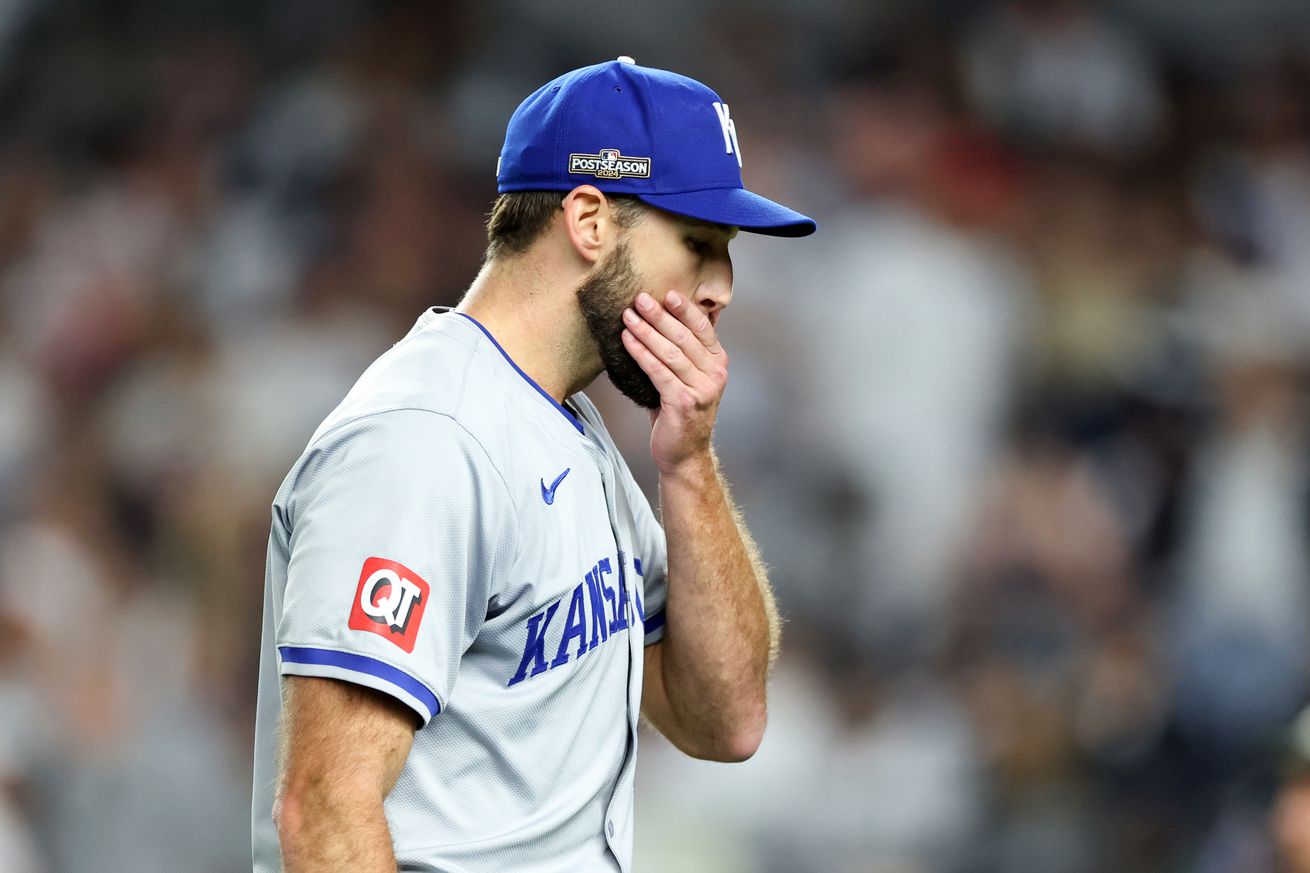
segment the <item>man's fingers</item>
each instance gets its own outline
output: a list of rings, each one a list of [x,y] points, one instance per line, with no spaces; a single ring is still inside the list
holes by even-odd
[[[704,378],[704,374],[684,346],[679,344],[652,325],[649,320],[644,320],[630,309],[624,311],[624,323],[627,328],[660,362],[683,382],[689,385],[695,384]],[[680,331],[693,342],[698,343],[684,326]],[[702,346],[699,354],[704,355],[708,354]],[[673,320],[666,312],[665,317]]]
[[[641,318],[648,322],[665,338],[680,349],[700,369],[705,369],[711,365],[713,354],[705,345],[692,326],[686,323],[669,309],[667,298],[664,304],[659,303],[651,295],[644,293],[639,294],[635,303],[635,308]],[[690,307],[684,306],[684,310]]]
[[[712,354],[718,354],[721,350],[716,331],[705,311],[677,292],[671,290],[665,297],[665,306],[682,324],[686,325],[701,344]]]
[[[630,329],[625,329],[621,335],[625,347],[650,379],[663,398],[681,387],[686,387],[682,380]]]

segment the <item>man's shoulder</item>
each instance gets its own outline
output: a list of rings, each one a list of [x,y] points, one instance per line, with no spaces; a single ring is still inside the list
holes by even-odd
[[[425,451],[450,452],[457,443],[475,445],[470,457],[479,457],[501,470],[509,470],[515,457],[532,454],[526,447],[542,443],[534,416],[523,414],[525,399],[510,378],[517,378],[498,358],[499,353],[484,340],[476,324],[454,313],[431,309],[424,313],[405,337],[376,359],[364,372],[339,404],[323,419],[308,442],[297,466],[316,456],[322,456],[356,438],[395,444],[397,455],[413,454],[415,441],[423,442]],[[592,405],[587,409],[599,420]]]
[[[385,413],[391,410],[425,410],[457,418],[463,401],[470,361],[477,345],[449,315],[428,309],[407,335],[380,356],[369,366],[334,410],[326,416],[310,441],[311,445],[330,432],[352,421]]]
[[[287,491],[304,478],[307,469],[316,467],[339,455],[348,445],[382,446],[398,460],[425,452],[446,453],[469,437],[462,421],[465,395],[478,393],[467,385],[471,361],[478,344],[449,317],[436,310],[427,310],[406,335],[372,363],[332,411],[319,423],[284,482],[277,499],[285,501]]]

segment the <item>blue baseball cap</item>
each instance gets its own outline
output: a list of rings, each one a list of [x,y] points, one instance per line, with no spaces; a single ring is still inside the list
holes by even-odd
[[[671,213],[769,235],[800,238],[816,231],[813,219],[744,188],[741,172],[741,152],[728,105],[712,90],[693,79],[670,72],[636,65],[628,56],[572,71],[546,84],[524,100],[511,117],[497,167],[498,192],[570,189],[588,183],[607,193],[628,194]]]

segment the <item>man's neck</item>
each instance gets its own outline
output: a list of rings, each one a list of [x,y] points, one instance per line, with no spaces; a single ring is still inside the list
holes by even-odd
[[[505,262],[490,262],[484,265],[456,309],[478,321],[496,340],[517,366],[558,402],[583,389],[599,375],[601,368],[591,339],[578,308],[573,288],[548,276],[546,271],[537,269],[523,258]]]

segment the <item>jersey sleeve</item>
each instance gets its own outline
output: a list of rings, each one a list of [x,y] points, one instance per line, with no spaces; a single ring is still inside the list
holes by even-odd
[[[507,488],[481,446],[453,418],[413,408],[378,413],[343,425],[323,435],[302,455],[283,511],[289,531],[287,577],[275,628],[280,672],[284,675],[321,676],[347,681],[388,693],[413,709],[425,724],[445,707],[452,695],[461,658],[481,628],[497,579],[504,579],[517,551],[517,522]]]

